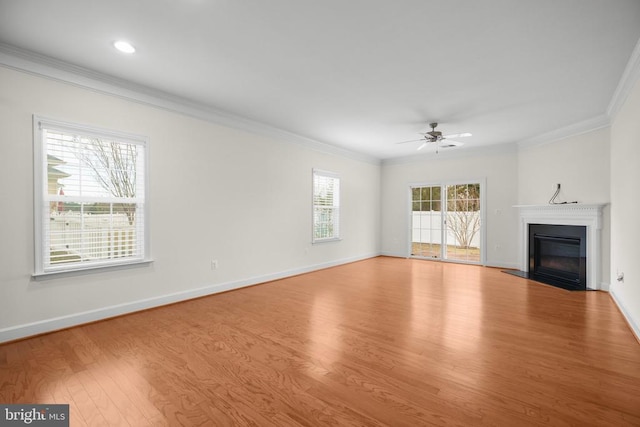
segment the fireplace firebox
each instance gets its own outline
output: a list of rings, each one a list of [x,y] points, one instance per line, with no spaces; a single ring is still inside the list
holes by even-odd
[[[535,224],[529,224],[529,277],[541,282],[571,290],[587,290],[586,245],[586,226]]]

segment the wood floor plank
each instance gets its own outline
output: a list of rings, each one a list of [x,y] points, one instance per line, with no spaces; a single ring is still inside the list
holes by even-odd
[[[108,393],[108,387],[98,382],[89,371],[83,371],[75,374],[82,385],[102,416],[106,421],[110,425],[126,426],[131,424],[127,422],[127,414],[121,412],[117,404],[113,401]]]
[[[73,411],[70,407],[70,413],[79,413],[86,424],[90,426],[109,426],[109,424],[102,414],[100,410],[84,387],[80,379],[75,374],[67,379],[65,385],[68,391],[68,393],[73,399],[73,401],[65,402],[74,406]],[[74,422],[76,421],[76,417],[73,418]],[[39,403],[47,403],[45,402],[36,402]]]
[[[512,426],[640,426],[640,347],[609,295],[603,292],[570,292],[505,274],[496,269],[410,259],[380,257],[116,318],[0,346],[0,400],[4,403],[69,403],[73,425],[234,426],[334,426],[355,425],[378,426]]]

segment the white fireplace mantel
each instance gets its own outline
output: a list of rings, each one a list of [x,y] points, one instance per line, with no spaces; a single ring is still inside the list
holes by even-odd
[[[600,231],[602,227],[602,212],[606,204],[548,204],[546,205],[519,205],[513,206],[519,210],[520,261],[521,271],[528,272],[529,264],[529,224],[566,225],[586,226],[587,272],[587,289],[600,289],[601,277],[601,246]]]

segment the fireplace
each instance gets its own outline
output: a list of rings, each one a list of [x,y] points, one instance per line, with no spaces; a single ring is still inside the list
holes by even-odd
[[[568,275],[570,280],[576,281],[576,277],[589,290],[607,289],[606,285],[602,283],[601,258],[601,233],[603,218],[603,210],[607,204],[562,204],[556,205],[548,204],[546,205],[519,205],[514,207],[519,210],[520,223],[519,227],[520,245],[520,254],[519,259],[520,271],[514,271],[514,274],[540,281],[540,273],[535,273],[535,260],[532,268],[530,253],[531,244],[529,225],[537,225],[579,226],[584,229],[584,234],[580,236],[580,249],[577,248],[575,235],[558,235],[555,231],[539,233],[544,236],[556,237],[556,240],[544,238],[538,242],[544,251],[550,252],[549,246],[553,247],[553,243],[562,243],[562,245],[556,245],[556,249],[551,250],[551,257],[543,257],[538,261],[542,266],[542,274],[546,273],[549,280],[549,275]],[[579,270],[576,274],[577,260],[575,254],[576,250],[580,251]],[[563,268],[557,268],[557,261],[566,262]],[[572,264],[568,265],[569,253],[573,258]],[[563,274],[558,274],[558,270],[566,269]],[[564,286],[568,289],[577,289],[573,287]],[[533,278],[534,272],[539,278]],[[584,275],[581,268],[585,270]]]
[[[534,280],[572,290],[587,290],[587,280],[586,233],[586,226],[535,224],[529,224],[529,276]]]

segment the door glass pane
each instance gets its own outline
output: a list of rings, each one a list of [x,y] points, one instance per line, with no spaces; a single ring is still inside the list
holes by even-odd
[[[420,257],[437,258],[441,258],[441,240],[442,236],[441,229],[440,194],[440,186],[428,187],[417,187],[412,189],[412,242],[411,255]]]
[[[447,259],[475,262],[480,262],[480,186],[477,182],[472,184],[452,185],[447,186],[446,240],[447,244],[446,249],[446,255]]]

